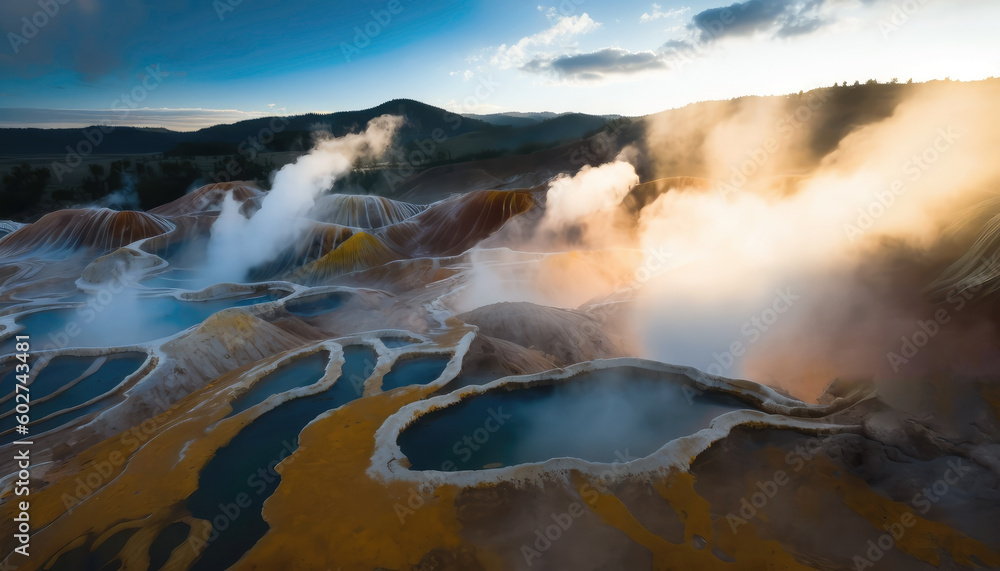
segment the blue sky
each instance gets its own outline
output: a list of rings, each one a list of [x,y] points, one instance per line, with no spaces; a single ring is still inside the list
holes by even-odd
[[[135,91],[143,100],[128,104],[130,123],[187,129],[266,114],[293,114],[366,108],[394,98],[411,98],[462,112],[533,111],[646,114],[700,100],[790,92],[859,79],[977,79],[1000,74],[1000,43],[994,30],[1000,15],[1000,3],[986,0],[748,0],[736,3],[713,1],[630,1],[563,0],[559,3],[384,0],[357,2],[254,0],[5,0],[0,6],[0,23],[7,40],[0,47],[0,126],[78,126],[102,121],[123,105],[121,95]]]

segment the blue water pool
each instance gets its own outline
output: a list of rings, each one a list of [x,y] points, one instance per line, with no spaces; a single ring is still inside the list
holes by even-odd
[[[419,384],[425,385],[437,379],[445,369],[450,360],[451,355],[438,355],[425,355],[414,357],[400,357],[393,365],[392,370],[383,377],[382,390],[387,391],[404,386]]]
[[[329,360],[329,352],[321,351],[282,366],[273,372],[260,379],[244,393],[231,402],[232,410],[228,416],[232,416],[250,408],[264,401],[272,395],[281,393],[295,388],[307,386],[320,380],[324,374]]]
[[[424,415],[401,433],[397,442],[415,470],[466,470],[539,462],[558,457],[573,457],[596,462],[621,462],[647,456],[671,440],[697,432],[722,413],[750,407],[736,399],[722,393],[686,391],[682,380],[664,378],[660,373],[626,367],[578,375],[565,383],[524,388],[501,387]]]
[[[200,570],[224,569],[232,565],[266,533],[268,526],[260,514],[264,501],[273,494],[281,479],[275,468],[277,463],[297,450],[299,433],[310,422],[322,413],[339,407],[359,397],[360,393],[355,383],[341,381],[370,376],[377,357],[369,347],[351,346],[344,349],[345,360],[341,376],[332,387],[319,394],[293,399],[263,414],[241,430],[227,445],[219,449],[200,474],[198,489],[187,499],[187,507],[193,516],[213,522],[213,535],[193,568]],[[249,499],[249,505],[240,509],[240,514],[233,518],[221,508],[244,497]]]
[[[202,322],[216,312],[233,307],[247,306],[274,300],[275,296],[271,294],[233,297],[207,301],[184,301],[170,296],[152,297],[121,294],[117,296],[91,297],[87,303],[76,307],[46,310],[31,313],[16,319],[25,328],[16,335],[30,335],[33,351],[71,347],[110,347],[143,343],[170,336]],[[13,353],[17,339],[12,335],[0,344],[0,356]]]

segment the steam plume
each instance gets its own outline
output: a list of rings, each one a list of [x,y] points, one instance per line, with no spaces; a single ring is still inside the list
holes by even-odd
[[[336,179],[350,171],[355,158],[374,158],[386,150],[403,119],[397,116],[383,115],[370,121],[365,132],[320,140],[311,152],[279,170],[274,177],[272,189],[265,197],[259,211],[246,219],[240,211],[240,205],[230,195],[226,196],[221,213],[213,226],[204,274],[207,283],[244,280],[250,269],[274,258],[301,236],[306,222],[304,218],[322,192],[330,188]]]

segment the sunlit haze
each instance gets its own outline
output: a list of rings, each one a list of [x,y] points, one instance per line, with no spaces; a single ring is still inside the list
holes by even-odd
[[[66,17],[55,16],[29,39],[34,26],[21,21],[40,10],[37,0],[9,0],[0,7],[0,17],[10,45],[0,51],[0,125],[58,127],[123,123],[186,130],[270,114],[302,114],[367,108],[386,100],[403,97],[462,112],[541,111],[642,115],[702,100],[787,93],[858,80],[981,79],[998,74],[1000,41],[993,24],[1000,19],[1000,4],[988,1],[880,0],[826,0],[807,2],[752,0],[723,18],[720,2],[605,2],[566,0],[553,5],[522,2],[394,1],[289,3],[276,0],[163,1],[144,6],[122,0],[77,0],[58,7]],[[134,107],[120,99],[148,76],[147,65],[162,70],[162,82]]]

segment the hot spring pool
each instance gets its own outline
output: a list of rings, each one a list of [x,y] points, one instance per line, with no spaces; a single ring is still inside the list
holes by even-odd
[[[274,493],[281,479],[274,469],[277,463],[298,450],[298,435],[304,427],[319,415],[360,397],[361,393],[351,379],[365,379],[372,375],[376,354],[367,346],[349,346],[344,348],[345,362],[339,379],[328,389],[318,394],[296,398],[267,411],[247,425],[225,446],[219,449],[201,472],[198,489],[187,499],[187,507],[195,517],[211,521],[221,517],[225,523],[217,526],[219,534],[209,543],[192,569],[224,569],[233,564],[266,533],[268,526],[261,514],[263,502]],[[317,355],[295,361],[279,370],[292,378],[301,377],[303,383],[317,374]],[[246,494],[250,502],[239,517],[228,519],[220,510],[220,505],[232,502],[240,494]]]
[[[557,457],[572,457],[594,462],[616,463],[647,456],[672,440],[708,427],[713,419],[724,413],[752,407],[724,393],[685,391],[684,380],[667,378],[664,374],[629,367],[580,374],[563,383],[522,388],[506,385],[423,415],[402,431],[397,442],[414,470],[472,470],[541,462]]]
[[[437,379],[441,375],[451,359],[451,354],[431,354],[415,356],[404,356],[397,359],[389,372],[384,375],[381,388],[383,392],[404,386],[415,385],[425,385]]]
[[[335,310],[341,306],[348,298],[346,294],[339,292],[331,292],[333,293],[312,295],[287,301],[285,307],[288,312],[301,317],[315,317]]]
[[[98,401],[71,411],[67,410],[86,403],[106,394],[137,370],[146,361],[146,354],[133,352],[97,357],[60,356],[53,359],[36,373],[29,386],[32,399],[30,433],[37,435],[62,425],[91,412],[103,408],[104,402]],[[6,433],[17,425],[12,405],[10,411],[0,418],[0,445],[9,443],[17,439],[13,432]],[[10,401],[12,393],[0,399],[0,403]],[[79,378],[93,367],[97,368],[83,379]],[[71,387],[66,385],[78,379]],[[12,380],[7,386],[13,386]]]
[[[233,416],[266,400],[271,396],[296,388],[310,385],[320,380],[324,375],[330,356],[328,351],[320,351],[283,365],[274,371],[257,380],[249,389],[231,402],[232,410],[228,416]]]

